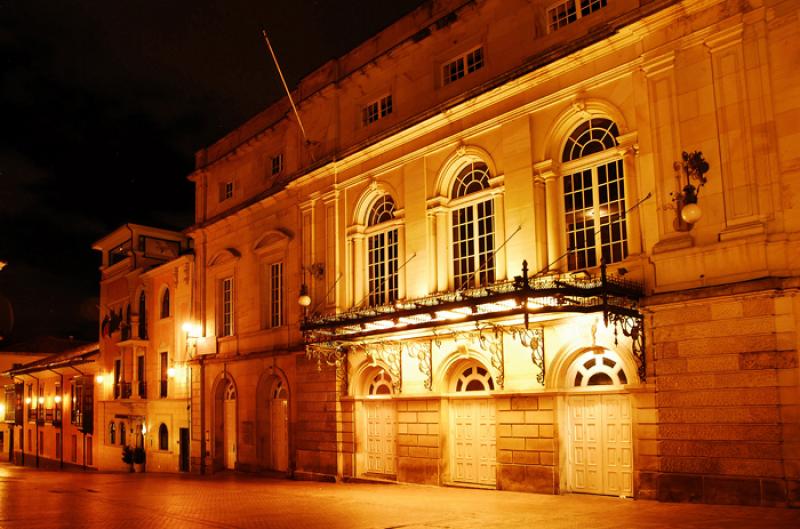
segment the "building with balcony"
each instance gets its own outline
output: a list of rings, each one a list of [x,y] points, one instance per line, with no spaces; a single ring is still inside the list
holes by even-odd
[[[189,230],[198,264],[192,309],[192,410],[192,466],[201,472],[222,469],[269,470],[299,477],[372,479],[553,493],[578,492],[674,501],[798,505],[798,286],[796,193],[800,184],[798,74],[789,49],[798,49],[798,12],[791,1],[665,0],[470,1],[442,0],[426,3],[355,49],[306,76],[292,92],[298,115],[285,98],[196,155],[196,222]],[[123,309],[137,289],[129,284],[113,302]],[[137,380],[113,374],[114,382]]]
[[[95,425],[98,444],[98,468],[126,470],[122,457],[123,447],[144,448],[146,455],[146,470],[151,471],[189,471],[189,392],[191,374],[186,365],[188,347],[183,325],[188,320],[192,297],[193,258],[188,239],[180,233],[127,223],[94,244],[93,248],[102,254],[100,293],[100,351],[95,389]]]
[[[18,464],[43,468],[96,468],[93,413],[95,364],[99,351],[97,343],[77,343],[72,340],[43,339],[36,341],[39,359],[15,364],[6,368],[4,375],[10,379],[10,383],[5,385],[4,418],[8,431],[8,460]]]

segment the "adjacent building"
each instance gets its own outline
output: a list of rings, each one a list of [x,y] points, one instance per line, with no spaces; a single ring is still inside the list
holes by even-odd
[[[123,470],[129,466],[122,459],[123,447],[143,448],[146,454],[145,468],[149,471],[189,471],[189,426],[191,409],[189,405],[190,372],[186,364],[189,354],[184,324],[189,320],[194,262],[188,239],[180,233],[127,223],[93,245],[102,255],[100,291],[100,352],[95,380],[95,436],[100,444],[97,464],[99,468]]]

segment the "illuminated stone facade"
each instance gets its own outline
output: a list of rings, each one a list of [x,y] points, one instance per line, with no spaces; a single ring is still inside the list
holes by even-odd
[[[791,1],[565,1],[485,1],[428,3],[355,49],[307,76],[293,92],[306,136],[283,99],[196,156],[196,223],[190,230],[199,264],[192,317],[199,325],[193,367],[192,409],[193,468],[271,470],[300,477],[355,477],[557,493],[572,491],[677,501],[797,506],[800,450],[798,422],[797,267],[798,114],[797,86],[798,12]],[[703,217],[691,217],[695,198]]]

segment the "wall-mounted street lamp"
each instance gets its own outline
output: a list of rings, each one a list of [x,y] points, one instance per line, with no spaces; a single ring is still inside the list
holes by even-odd
[[[101,371],[101,373],[97,374],[95,378],[95,382],[98,384],[103,384],[104,380],[105,380],[104,376]]]
[[[698,204],[698,197],[700,189],[704,186],[707,180],[705,174],[709,169],[709,163],[704,159],[701,151],[695,151],[688,154],[685,150],[682,154],[682,161],[674,163],[679,181],[682,185],[685,176],[685,184],[682,189],[673,199],[677,204],[678,213],[682,221],[689,225],[689,228],[701,218],[702,212]]]
[[[189,357],[194,357],[197,353],[197,343],[202,334],[202,328],[200,324],[187,321],[183,323],[181,328],[186,335],[186,352]],[[168,375],[171,379],[175,374],[175,370],[173,366],[168,369]],[[169,375],[169,370],[172,370],[172,375]]]

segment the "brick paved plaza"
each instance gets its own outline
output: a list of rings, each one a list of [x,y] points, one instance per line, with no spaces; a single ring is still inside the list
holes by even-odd
[[[554,496],[508,492],[401,485],[299,482],[236,474],[201,477],[183,475],[59,472],[26,469],[0,463],[0,529],[23,528],[27,529],[80,527],[109,529],[124,528],[357,528],[450,529],[517,527],[557,529],[566,528],[634,528],[639,529],[668,527],[693,528],[800,528],[800,511],[750,507],[670,504],[581,495]]]

